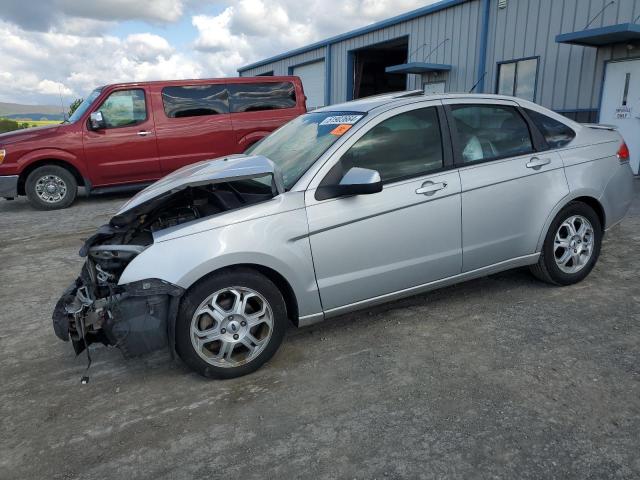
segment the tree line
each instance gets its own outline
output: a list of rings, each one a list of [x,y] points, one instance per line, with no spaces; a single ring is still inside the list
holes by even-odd
[[[0,118],[0,133],[4,133],[17,130],[29,128],[37,125],[32,124],[27,121],[18,121],[6,118]],[[71,116],[80,105],[83,101],[83,98],[78,98],[71,103],[69,107],[68,117],[67,118]]]

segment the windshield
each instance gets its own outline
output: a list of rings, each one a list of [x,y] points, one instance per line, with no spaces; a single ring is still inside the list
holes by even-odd
[[[73,123],[80,119],[87,110],[100,94],[103,88],[97,88],[85,99],[83,101],[73,113],[68,120],[71,123]]]
[[[299,116],[247,150],[246,154],[257,155],[263,155],[275,163],[282,171],[285,189],[289,190],[316,160],[335,142],[366,114],[362,112],[314,112]]]

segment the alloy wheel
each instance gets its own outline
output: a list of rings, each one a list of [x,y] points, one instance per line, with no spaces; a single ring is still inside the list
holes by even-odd
[[[35,182],[35,189],[36,193],[41,200],[47,203],[57,203],[64,199],[67,193],[67,186],[64,180],[60,176],[49,174],[41,177]]]
[[[220,290],[206,298],[195,311],[191,322],[190,333],[192,346],[201,358],[213,366],[228,368],[235,367],[245,364],[256,358],[265,349],[273,332],[273,312],[267,300],[259,293],[249,288],[241,287],[229,287]]]
[[[594,231],[592,226],[588,219],[580,215],[574,215],[565,220],[560,226],[557,231],[554,240],[554,256],[557,265],[562,272],[572,274],[577,273],[585,267],[591,258],[594,247]]]

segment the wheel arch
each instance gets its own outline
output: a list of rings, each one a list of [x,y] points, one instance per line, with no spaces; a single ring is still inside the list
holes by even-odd
[[[248,269],[256,271],[266,277],[273,282],[281,293],[284,299],[288,317],[294,326],[298,327],[299,311],[298,301],[292,286],[288,280],[279,272],[270,267],[258,264],[250,263],[240,263],[219,268],[208,273],[196,281],[188,288],[189,290],[212,276],[225,272],[241,269]]]
[[[562,199],[562,201],[557,204],[549,215],[546,221],[543,229],[540,235],[537,245],[536,252],[540,252],[542,250],[544,242],[551,224],[561,210],[569,204],[573,202],[580,202],[585,204],[592,208],[597,214],[601,224],[601,228],[604,233],[606,222],[606,213],[603,205],[598,199],[589,192],[577,192],[573,195],[570,195]]]
[[[54,165],[68,170],[75,178],[79,186],[87,186],[87,182],[77,167],[71,163],[67,161],[54,158],[43,158],[30,163],[20,172],[18,182],[18,195],[25,195],[25,184],[27,179],[31,172],[40,167],[48,165]]]

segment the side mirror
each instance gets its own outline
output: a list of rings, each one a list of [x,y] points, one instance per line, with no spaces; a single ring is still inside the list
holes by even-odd
[[[351,167],[337,185],[332,185],[322,186],[317,189],[316,195],[316,199],[321,200],[346,196],[379,193],[383,187],[379,172],[375,170],[357,167]]]
[[[95,111],[97,112],[92,112],[90,115],[90,126],[91,130],[98,130],[106,128],[106,122],[105,122],[101,111]]]

